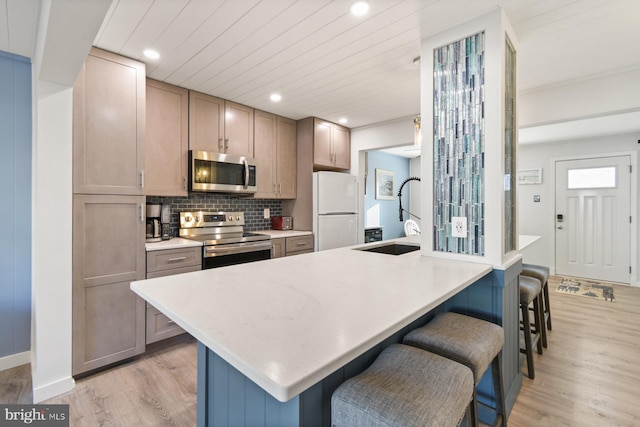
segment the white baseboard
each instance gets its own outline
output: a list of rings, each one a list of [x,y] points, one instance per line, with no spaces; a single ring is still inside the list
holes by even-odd
[[[18,353],[0,358],[0,371],[1,371],[17,367],[23,365],[31,363],[31,355],[30,351],[25,351],[27,352]]]
[[[51,383],[38,387],[34,387],[33,392],[33,403],[35,404],[44,401],[62,394],[72,390],[75,386],[75,380],[71,377],[67,377]]]

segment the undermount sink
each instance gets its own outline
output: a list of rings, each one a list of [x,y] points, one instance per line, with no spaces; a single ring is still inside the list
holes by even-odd
[[[394,243],[390,243],[372,247],[360,248],[358,250],[369,252],[373,252],[394,255],[400,255],[411,252],[419,250],[421,246]]]

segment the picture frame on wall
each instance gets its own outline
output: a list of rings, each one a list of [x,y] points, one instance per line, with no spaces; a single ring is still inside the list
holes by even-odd
[[[542,184],[542,168],[532,168],[530,169],[522,169],[518,170],[518,184],[523,185]]]
[[[394,200],[395,180],[395,172],[385,170],[381,169],[375,169],[375,198],[379,200]]]

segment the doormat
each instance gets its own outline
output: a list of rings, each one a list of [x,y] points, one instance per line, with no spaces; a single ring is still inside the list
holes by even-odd
[[[582,279],[570,278],[566,278],[562,277],[559,286],[557,287],[556,292],[564,294],[581,296],[601,300],[612,302],[616,302],[613,291],[613,287],[605,285],[599,282],[595,282]]]

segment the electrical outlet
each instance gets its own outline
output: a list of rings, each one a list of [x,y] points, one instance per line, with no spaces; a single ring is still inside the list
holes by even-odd
[[[263,214],[263,218],[265,219],[269,219],[270,217],[270,209],[268,208],[264,208]]]
[[[452,217],[452,237],[467,238],[467,217]]]

